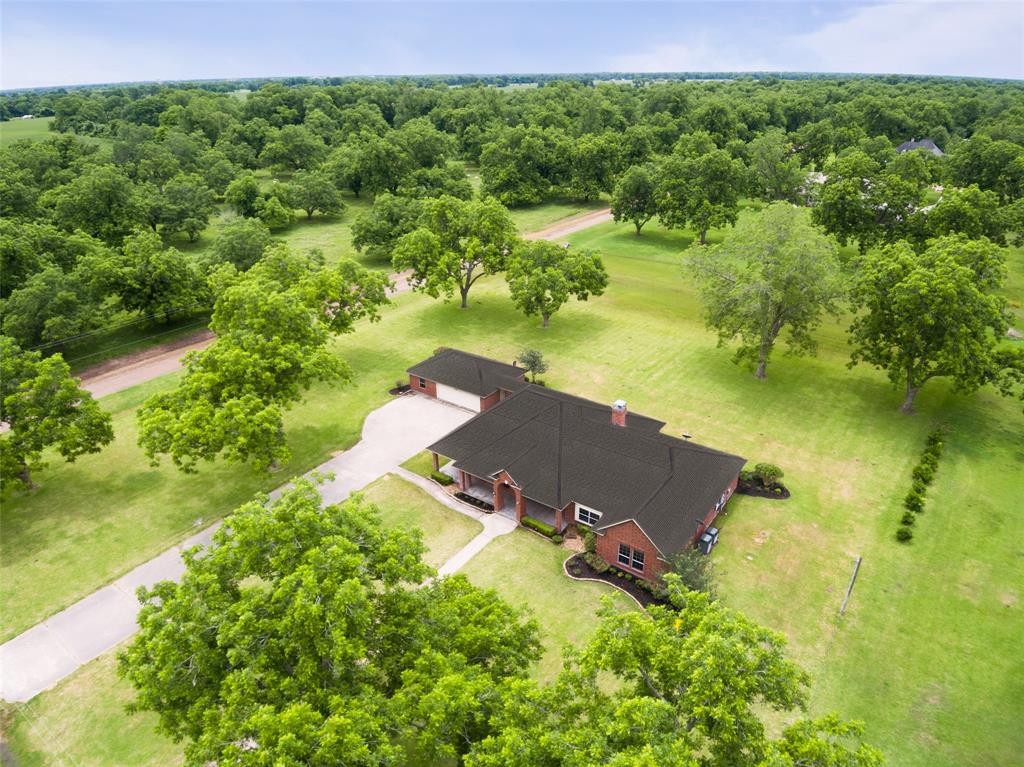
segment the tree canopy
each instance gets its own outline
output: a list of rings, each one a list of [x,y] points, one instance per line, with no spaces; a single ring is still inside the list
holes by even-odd
[[[813,353],[816,346],[811,332],[818,326],[823,313],[836,311],[836,302],[844,293],[835,244],[811,225],[808,211],[780,201],[769,206],[761,213],[742,220],[722,243],[710,247],[692,246],[687,253],[686,263],[697,279],[707,314],[708,325],[718,331],[720,344],[738,337],[741,341],[734,360],[756,363],[755,377],[765,378],[767,365],[777,338],[785,329],[790,350],[795,353]]]
[[[559,310],[571,297],[584,302],[592,295],[601,296],[608,282],[607,274],[599,256],[589,250],[575,251],[548,240],[536,240],[518,245],[507,264],[506,277],[513,303],[528,316],[540,315],[544,327],[548,327],[550,316]]]
[[[180,583],[163,582],[141,592],[140,632],[119,657],[120,672],[137,690],[135,709],[155,711],[162,733],[186,740],[185,759],[190,766],[215,762],[386,765],[401,763],[403,738],[419,741],[430,756],[445,758],[463,755],[471,744],[487,733],[498,690],[523,675],[539,649],[537,626],[492,593],[475,587],[458,575],[415,588],[432,572],[421,560],[425,550],[418,530],[384,529],[374,508],[355,495],[343,504],[324,506],[313,481],[299,478],[276,502],[260,497],[234,511],[202,556],[187,552],[185,573]]]
[[[139,443],[154,463],[167,454],[182,471],[194,472],[197,462],[222,456],[229,461],[253,461],[264,468],[276,466],[289,456],[283,428],[283,411],[302,398],[302,392],[318,381],[343,383],[352,377],[348,367],[326,347],[331,335],[352,332],[359,318],[377,319],[379,308],[386,303],[387,277],[346,260],[326,269],[311,256],[297,256],[281,245],[268,249],[260,261],[243,274],[235,273],[232,266],[223,266],[214,279],[218,293],[210,326],[218,338],[209,348],[185,356],[185,376],[177,388],[151,396],[139,411]]]
[[[871,251],[862,259],[853,293],[854,306],[860,310],[850,329],[853,351],[850,366],[864,362],[884,370],[893,384],[904,387],[905,397],[900,409],[911,413],[916,395],[929,379],[948,376],[959,391],[972,391],[987,381],[991,374],[997,340],[1005,331],[1008,320],[1005,299],[993,293],[1005,278],[1005,257],[1002,249],[984,239],[971,241],[965,235],[951,235],[933,240],[921,254],[916,254],[909,244],[900,242]]]
[[[102,410],[90,394],[79,386],[79,381],[71,376],[69,366],[58,353],[44,358],[39,352],[24,351],[11,339],[0,335],[0,422],[8,424],[8,432],[0,438],[0,473],[5,490],[14,482],[30,488],[34,486],[32,473],[45,468],[44,452],[50,448],[70,463],[79,456],[98,452],[114,438],[110,415]]]
[[[503,271],[517,239],[515,227],[506,209],[494,199],[464,201],[450,196],[424,200],[419,228],[399,238],[393,252],[393,266],[398,271],[411,270],[410,282],[412,289],[437,298],[442,294],[451,299],[457,289],[460,295],[462,308],[468,308],[468,294],[474,283],[482,276]]]

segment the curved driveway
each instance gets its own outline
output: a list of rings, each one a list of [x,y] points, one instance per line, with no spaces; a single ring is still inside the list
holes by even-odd
[[[138,586],[150,586],[161,580],[178,580],[185,570],[180,551],[209,543],[220,522],[207,528],[11,640],[0,646],[0,698],[10,702],[26,701],[60,681],[87,662],[116,646],[136,631],[136,616],[140,607],[135,595]],[[473,413],[449,404],[415,394],[398,397],[370,413],[365,420],[360,442],[321,465],[314,471],[336,475],[320,487],[325,503],[337,503],[390,471],[400,472],[399,465],[472,417]],[[484,530],[440,568],[445,574],[462,564],[495,536],[515,528],[511,522],[465,508],[450,499],[440,499],[449,507],[483,521]]]

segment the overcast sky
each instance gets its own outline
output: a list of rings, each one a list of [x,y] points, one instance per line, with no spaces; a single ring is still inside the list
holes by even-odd
[[[258,76],[612,71],[759,70],[926,74],[1024,78],[1024,2],[709,2],[705,3],[461,2],[160,2],[155,0],[128,2],[1,2],[0,88],[69,84]]]

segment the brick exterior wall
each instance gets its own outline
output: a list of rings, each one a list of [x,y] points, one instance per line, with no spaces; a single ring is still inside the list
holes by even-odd
[[[712,526],[717,517],[725,507],[738,485],[738,474],[730,484],[726,490],[727,495],[726,500],[719,509],[711,508],[708,513],[699,525],[693,539],[695,542],[699,537],[707,528]]]
[[[428,379],[424,379],[426,384],[425,388],[420,387],[419,383],[420,377],[410,374],[409,383],[411,390],[423,394],[436,398],[437,396],[437,391],[436,382],[432,381]]]
[[[480,398],[480,411],[483,412],[497,404],[500,400],[500,389],[487,396]]]
[[[666,564],[658,559],[658,550],[634,521],[628,521],[607,528],[596,536],[596,553],[607,562],[621,569],[640,575],[651,581],[667,569]],[[641,572],[618,563],[618,548],[620,543],[644,552],[644,571]]]

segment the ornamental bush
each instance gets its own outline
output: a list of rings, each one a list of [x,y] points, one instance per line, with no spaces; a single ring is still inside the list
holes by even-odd
[[[529,517],[524,517],[522,521],[523,526],[530,528],[550,538],[556,534],[556,531],[554,527],[543,522]]]
[[[901,524],[903,525],[910,526],[914,524],[916,520],[916,516],[914,512],[910,511],[905,511],[901,518]]]
[[[753,473],[756,478],[760,480],[763,485],[768,488],[773,488],[784,475],[783,471],[776,465],[768,463],[759,463],[755,465]]]
[[[609,571],[610,565],[601,557],[594,553],[585,553],[583,556],[584,560],[596,573],[601,574]]]
[[[923,511],[924,505],[924,495],[915,489],[911,489],[904,498],[903,505],[908,511],[919,513]]]
[[[593,555],[596,551],[596,537],[593,532],[587,531],[584,535],[584,550],[588,553]]]
[[[896,538],[899,542],[908,543],[913,537],[913,532],[909,527],[903,526],[897,530]]]
[[[441,485],[446,486],[451,485],[454,481],[452,477],[439,471],[431,471],[430,477]]]
[[[924,486],[930,485],[934,478],[936,466],[929,464],[922,463],[915,467],[912,474],[915,483],[919,483]]]

